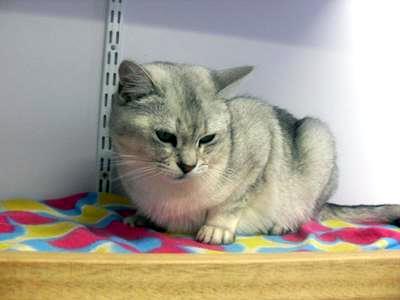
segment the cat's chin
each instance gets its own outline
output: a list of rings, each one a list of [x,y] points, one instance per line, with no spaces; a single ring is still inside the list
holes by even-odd
[[[186,175],[168,176],[166,177],[169,183],[170,182],[173,184],[184,184],[192,182],[197,176],[196,175],[188,174],[190,175],[184,174]]]
[[[181,176],[173,177],[172,180],[174,183],[185,183],[189,181],[193,180],[194,176],[188,175],[179,175]]]

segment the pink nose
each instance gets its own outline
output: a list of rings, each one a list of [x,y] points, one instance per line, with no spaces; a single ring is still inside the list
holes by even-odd
[[[178,167],[182,170],[182,172],[186,174],[187,173],[188,173],[194,169],[195,167],[195,165],[188,165],[184,163],[180,162],[181,163],[177,163]]]

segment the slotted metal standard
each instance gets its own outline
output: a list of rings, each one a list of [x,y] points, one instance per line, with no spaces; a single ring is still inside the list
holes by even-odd
[[[106,30],[104,46],[104,51],[103,70],[99,117],[98,143],[97,150],[97,190],[100,192],[111,192],[111,179],[112,167],[111,163],[112,153],[112,141],[109,132],[108,122],[111,110],[112,96],[117,88],[118,77],[117,71],[121,55],[121,33],[122,25],[123,7],[125,0],[109,0],[106,19]]]

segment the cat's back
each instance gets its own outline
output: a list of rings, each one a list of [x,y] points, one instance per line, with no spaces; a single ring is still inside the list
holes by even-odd
[[[280,140],[284,143],[292,147],[293,147],[298,136],[298,129],[304,120],[297,118],[286,110],[274,105],[271,105],[264,101],[253,97],[237,97],[228,102],[228,103],[233,121],[233,123],[237,130],[241,131],[248,136],[248,142],[255,141],[260,138],[259,134],[267,135],[268,136],[272,134],[276,136],[280,136]],[[251,138],[250,134],[255,134],[255,138]]]
[[[247,96],[240,96],[230,99],[227,103],[231,115],[233,125],[239,125],[247,127],[257,125],[266,125],[268,121],[273,119],[274,115],[274,111],[273,106],[259,99],[253,97]]]
[[[274,118],[274,114],[273,107],[267,103],[256,98],[240,96],[230,99],[227,103],[231,117],[230,127],[231,135],[231,161],[236,165],[240,167],[246,166],[250,167],[253,165],[248,163],[250,161],[256,164],[264,161],[270,148],[271,131],[270,133],[271,122]]]
[[[236,97],[227,102],[230,112],[231,112],[232,122],[236,129],[248,134],[252,133],[257,135],[262,133],[267,134],[281,135],[285,142],[292,143],[296,139],[298,126],[301,124],[301,121],[286,110],[279,107],[271,105],[264,101],[253,97]]]

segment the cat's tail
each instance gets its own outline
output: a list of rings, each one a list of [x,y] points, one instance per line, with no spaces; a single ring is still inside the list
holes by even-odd
[[[318,216],[321,221],[329,219],[341,219],[353,223],[394,223],[399,224],[400,218],[400,205],[368,205],[348,206],[344,206],[330,203],[326,203],[322,208]]]

